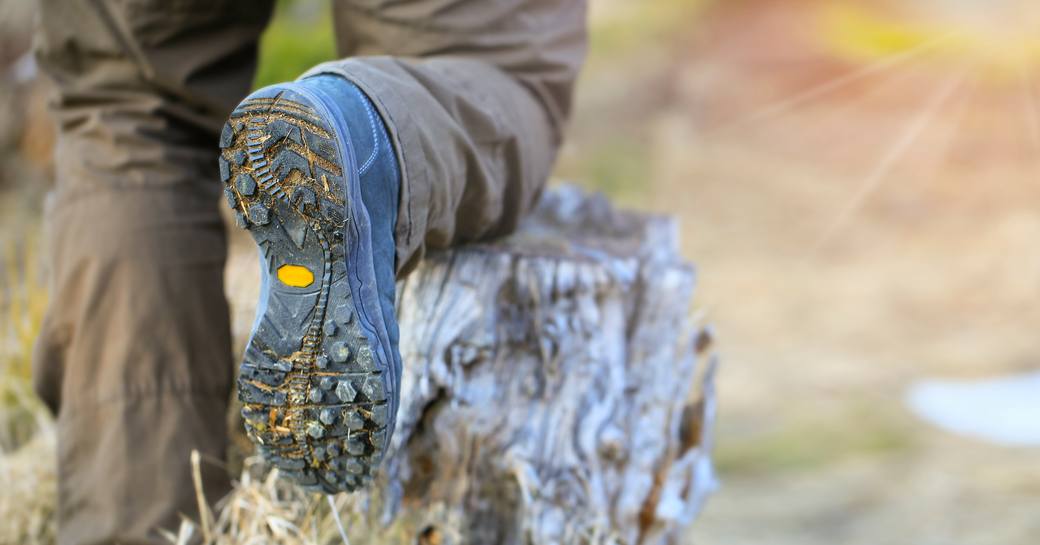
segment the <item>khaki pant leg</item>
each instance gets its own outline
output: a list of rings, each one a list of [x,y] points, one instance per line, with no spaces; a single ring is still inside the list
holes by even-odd
[[[218,132],[227,113],[248,91],[255,66],[256,42],[269,17],[270,1],[206,0],[42,0],[36,46],[40,67],[57,85],[52,109],[60,128],[56,152],[56,188],[45,211],[51,300],[37,348],[34,372],[37,391],[58,416],[59,544],[159,543],[156,527],[177,527],[180,515],[194,516],[195,504],[189,461],[191,449],[220,462],[226,448],[226,411],[231,385],[229,318],[221,279],[227,244],[218,210],[220,190],[216,151]],[[207,496],[218,499],[229,487],[226,471],[213,463],[202,465]]]
[[[335,0],[336,31],[341,55],[355,57],[318,66],[309,73],[334,72],[351,79],[371,97],[388,125],[401,161],[403,182],[396,234],[399,272],[405,272],[415,264],[426,247],[438,248],[510,233],[536,201],[554,163],[571,106],[572,89],[586,52],[586,9],[585,0],[422,0],[403,2],[393,0]]]

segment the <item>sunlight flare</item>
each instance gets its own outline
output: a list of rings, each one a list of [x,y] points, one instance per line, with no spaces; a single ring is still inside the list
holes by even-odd
[[[888,176],[901,159],[906,155],[920,136],[931,123],[941,108],[963,84],[968,73],[968,69],[962,69],[947,79],[927,101],[918,115],[912,119],[880,159],[873,170],[862,181],[857,190],[836,215],[811,248],[809,255],[815,255],[832,240],[835,235],[840,232],[852,215],[860,208],[867,197],[873,193]]]
[[[888,10],[847,1],[828,3],[821,9],[819,18],[820,36],[824,45],[838,56],[861,62],[917,49],[924,44],[933,43],[937,37],[944,37],[934,48],[937,61],[955,65],[965,61],[974,63],[980,72],[994,79],[1009,80],[1022,70],[1040,64],[1040,7],[1036,3],[1016,0],[966,2],[947,0],[930,0],[921,2],[888,4]]]
[[[878,59],[874,59],[864,66],[799,92],[792,96],[778,100],[748,115],[716,129],[711,132],[726,132],[779,117],[813,101],[871,76],[892,71],[910,62],[951,37],[947,35],[936,37],[925,43],[918,44],[908,50],[891,53]]]

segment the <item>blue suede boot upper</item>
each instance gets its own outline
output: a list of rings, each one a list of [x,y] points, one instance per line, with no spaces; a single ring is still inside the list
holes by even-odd
[[[395,266],[396,250],[394,234],[399,204],[399,187],[401,183],[397,157],[386,126],[370,99],[353,83],[337,75],[322,74],[301,80],[297,82],[307,87],[314,87],[334,98],[348,126],[358,167],[363,201],[370,217],[372,236],[372,248],[377,282],[380,294],[380,301],[384,316],[393,317],[395,296]],[[388,332],[392,345],[397,346],[399,338],[398,326],[395,319],[388,319]],[[401,364],[395,356],[395,365]]]

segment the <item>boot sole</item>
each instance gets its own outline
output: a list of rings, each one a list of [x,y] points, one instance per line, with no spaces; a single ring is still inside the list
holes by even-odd
[[[220,174],[238,225],[250,232],[259,248],[263,278],[257,316],[239,373],[238,390],[247,433],[267,460],[305,487],[328,493],[357,490],[371,478],[386,449],[396,415],[395,374],[387,354],[390,349],[377,299],[368,228],[368,218],[363,208],[349,135],[328,116],[320,97],[297,90],[273,90],[256,92],[233,112],[221,135]]]

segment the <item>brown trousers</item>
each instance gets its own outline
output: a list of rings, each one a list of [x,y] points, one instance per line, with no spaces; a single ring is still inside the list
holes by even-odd
[[[221,460],[228,440],[225,419],[233,378],[229,321],[222,276],[227,244],[218,209],[217,138],[224,119],[249,90],[256,63],[257,41],[270,17],[273,0],[42,0],[36,51],[41,67],[57,84],[53,111],[61,129],[56,151],[57,184],[46,210],[51,303],[37,348],[36,388],[57,415],[59,439],[59,544],[155,543],[155,527],[175,527],[180,514],[194,516],[194,496],[189,471],[190,450]],[[585,51],[585,0],[340,0],[333,5],[341,59],[315,68],[343,74],[368,93],[385,119],[402,162],[403,183],[396,237],[399,271],[409,270],[425,250],[508,233],[534,202],[550,171],[570,108],[572,87]],[[203,463],[206,492],[213,499],[228,490],[228,475],[217,466]]]

